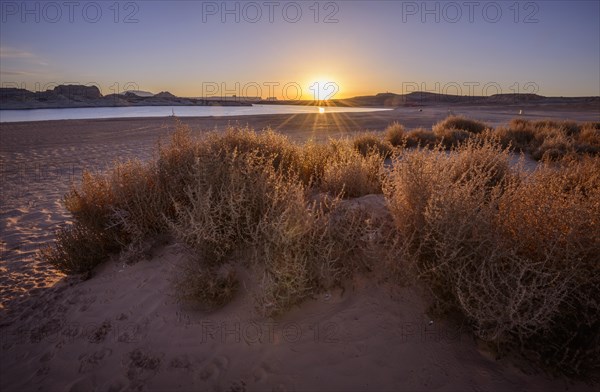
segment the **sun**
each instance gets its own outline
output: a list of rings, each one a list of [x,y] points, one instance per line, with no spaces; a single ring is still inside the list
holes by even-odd
[[[320,114],[324,114],[325,112],[325,108],[321,107],[319,107],[319,109],[318,109]]]
[[[335,81],[331,79],[327,78],[319,78],[309,83],[309,90],[311,98],[316,101],[323,101],[335,98],[340,89],[339,84]]]

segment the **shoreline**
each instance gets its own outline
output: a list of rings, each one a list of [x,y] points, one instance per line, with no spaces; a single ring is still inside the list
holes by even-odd
[[[176,118],[202,126],[207,123],[220,125],[225,122],[235,122],[235,120],[243,120],[258,129],[264,124],[274,123],[276,128],[282,128],[290,123],[293,125],[297,122],[294,118],[298,116],[311,116],[316,117],[312,122],[332,116],[347,117],[356,122],[354,129],[361,129],[372,128],[374,124],[380,130],[386,127],[381,125],[383,121],[393,122],[397,121],[409,128],[424,127],[430,126],[431,118],[436,122],[448,116],[449,112],[455,114],[479,119],[492,125],[498,125],[513,118],[520,117],[533,120],[548,118],[577,121],[600,121],[600,107],[593,105],[557,105],[553,104],[531,105],[520,105],[516,104],[506,105],[471,105],[467,104],[453,105],[439,104],[435,105],[412,107],[365,107],[376,109],[389,109],[362,112],[304,113],[282,114],[247,114],[223,116],[179,116],[145,117],[121,117],[78,119],[66,119],[31,121],[0,122],[0,128],[8,127],[19,124],[26,125],[56,125],[62,122],[88,122],[92,123],[102,121],[158,122]],[[18,109],[22,110],[44,110],[42,109]],[[523,114],[519,116],[519,110],[524,110]],[[14,109],[0,109],[0,113],[4,110]]]

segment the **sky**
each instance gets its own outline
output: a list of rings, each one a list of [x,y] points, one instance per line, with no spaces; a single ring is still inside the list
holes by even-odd
[[[0,11],[0,83],[2,87],[17,87],[35,91],[50,89],[59,84],[75,83],[98,86],[104,95],[128,90],[167,91],[179,96],[257,96],[284,99],[343,98],[387,92],[402,94],[417,91],[466,95],[490,95],[498,93],[535,93],[548,96],[600,96],[600,1],[254,1],[1,1]]]

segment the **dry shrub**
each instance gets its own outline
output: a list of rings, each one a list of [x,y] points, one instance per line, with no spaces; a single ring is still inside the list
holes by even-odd
[[[406,136],[406,147],[409,148],[423,147],[424,148],[433,148],[437,143],[437,139],[433,132],[424,128],[417,128],[408,132]]]
[[[372,151],[376,152],[384,158],[391,156],[393,148],[386,140],[382,140],[380,136],[376,133],[370,132],[363,132],[354,137],[352,141],[355,149],[362,155],[366,158]]]
[[[392,146],[396,147],[400,147],[404,146],[406,137],[406,132],[405,127],[401,124],[397,122],[394,122],[388,126],[385,130],[385,138]]]
[[[191,247],[194,256],[177,280],[176,288],[182,299],[194,299],[208,307],[220,305],[232,298],[237,282],[235,274],[221,272],[235,251],[254,249],[253,263],[265,269],[264,291],[259,297],[267,314],[277,313],[322,289],[338,283],[359,265],[351,261],[358,253],[357,246],[366,244],[375,224],[360,214],[339,208],[339,194],[348,197],[381,192],[381,171],[384,159],[375,146],[364,157],[349,140],[332,141],[324,145],[308,143],[302,148],[292,144],[284,137],[271,132],[256,133],[248,129],[230,128],[222,134],[210,133],[199,139],[194,139],[188,127],[179,124],[168,145],[159,144],[157,159],[144,164],[138,161],[119,163],[106,175],[85,173],[81,185],[72,189],[65,199],[68,208],[73,213],[75,224],[59,232],[56,243],[45,251],[47,259],[63,271],[70,273],[86,272],[122,249],[124,260],[144,254],[149,240],[158,234],[167,233]],[[333,202],[309,204],[307,194],[320,188],[333,192]]]
[[[389,206],[399,231],[408,239],[415,240],[408,245],[419,247],[421,238],[425,235],[426,225],[424,213],[429,201],[434,195],[455,184],[469,183],[475,178],[480,179],[485,178],[486,182],[481,184],[483,191],[490,192],[493,187],[500,184],[509,173],[509,156],[507,151],[502,149],[497,143],[488,140],[480,141],[470,140],[447,154],[439,148],[435,150],[418,150],[408,151],[403,154],[402,158],[394,162],[394,167],[390,175],[384,182],[384,193],[389,201]]]
[[[442,145],[448,149],[450,149],[459,145],[464,142],[470,138],[472,134],[470,132],[458,129],[452,128],[442,128],[434,127],[433,132],[435,136],[437,141]]]
[[[308,140],[300,149],[300,155],[297,168],[298,174],[303,183],[307,185],[313,185],[317,187],[321,184],[328,161],[331,159],[332,151],[331,145],[322,143],[318,143],[313,140]]]
[[[332,244],[326,241],[327,226],[326,222],[327,216],[324,210],[315,204],[308,207],[301,189],[292,186],[279,190],[273,198],[274,202],[261,224],[261,235],[264,239],[259,247],[255,261],[264,267],[263,279],[261,283],[261,293],[256,297],[261,312],[268,315],[279,314],[312,295],[322,288],[320,284],[319,273],[327,274]]]
[[[551,136],[544,137],[539,147],[531,153],[533,159],[546,161],[556,161],[561,159],[571,152],[573,151],[572,141],[564,131],[553,131]]]
[[[188,129],[181,125],[173,135],[169,148],[159,146],[159,159],[146,165],[136,161],[115,164],[114,168],[106,174],[84,171],[80,185],[73,187],[64,197],[64,204],[73,217],[74,222],[72,226],[60,230],[53,245],[44,250],[44,258],[59,269],[68,273],[77,273],[88,272],[111,255],[143,241],[148,237],[165,231],[167,227],[164,217],[173,215],[174,211],[171,199],[174,195],[180,195],[184,183],[188,181],[189,168],[196,159]]]
[[[500,138],[504,147],[509,147],[513,150],[520,152],[529,152],[532,144],[535,140],[535,132],[529,128],[517,127],[498,127],[495,131],[496,135]]]
[[[550,321],[527,336],[524,346],[536,354],[538,359],[553,368],[572,376],[586,376],[600,369],[597,359],[600,354],[600,339],[597,332],[600,328],[600,302],[600,272],[599,268],[600,240],[600,175],[600,162],[599,158],[584,158],[580,160],[571,160],[560,162],[559,166],[544,165],[519,187],[509,192],[499,205],[499,225],[509,246],[521,256],[539,262],[544,262],[545,270],[556,276],[556,283],[548,286],[544,296],[537,306],[542,309],[548,307],[547,303],[553,302],[556,311]]]
[[[179,300],[194,304],[198,304],[207,309],[214,309],[224,305],[230,302],[238,290],[239,283],[234,269],[228,266],[208,266],[201,260],[195,259],[193,257],[185,263],[175,279],[174,289]]]
[[[99,173],[94,174],[88,171],[83,171],[80,188],[73,187],[63,198],[63,202],[68,211],[73,215],[74,220],[83,226],[88,230],[95,233],[100,238],[110,247],[115,246],[119,236],[107,230],[111,223],[112,207],[115,202],[115,196],[112,191],[112,187],[110,181],[110,176]]]
[[[503,185],[503,182],[511,175],[510,164],[510,157],[508,149],[503,148],[498,140],[494,138],[483,138],[481,139],[473,139],[454,149],[449,157],[448,171],[449,179],[454,183],[471,182],[475,177],[479,177],[483,182],[480,184],[486,192],[499,185]]]
[[[165,217],[170,212],[172,205],[167,189],[160,180],[156,167],[153,163],[149,164],[144,164],[139,161],[129,161],[124,163],[117,163],[114,168],[109,179],[114,200],[112,206],[111,223],[110,227],[117,228],[127,235],[127,243],[139,243],[149,237],[165,232],[167,228]]]
[[[213,307],[223,303],[230,294],[215,301],[214,285],[208,285],[206,281],[214,278],[215,271],[230,261],[235,251],[253,249],[252,264],[264,270],[261,291],[255,295],[260,309],[266,315],[279,314],[291,306],[340,281],[354,270],[351,264],[340,263],[352,259],[349,251],[360,243],[356,236],[344,235],[348,241],[339,241],[342,229],[346,234],[373,226],[349,213],[341,215],[337,196],[327,203],[308,203],[307,186],[301,177],[310,178],[309,185],[319,182],[321,186],[337,194],[360,194],[382,191],[378,176],[384,159],[374,151],[364,157],[355,149],[350,141],[332,141],[323,147],[309,142],[305,151],[285,171],[273,162],[277,155],[261,150],[259,134],[237,132],[222,135],[211,134],[194,148],[196,156],[181,199],[175,202],[176,213],[169,221],[170,228],[177,238],[192,248],[197,259],[188,266],[179,286],[186,298],[195,298],[206,306]],[[236,284],[234,276],[229,275],[217,284],[230,289]],[[334,210],[337,224],[331,224]],[[251,141],[242,140],[247,136]]]
[[[514,150],[529,153],[535,160],[542,160],[557,161],[571,154],[590,155],[598,155],[600,151],[600,131],[596,123],[591,122],[585,123],[579,123],[567,121],[541,120],[537,121],[531,121],[523,119],[512,119],[508,128],[501,127],[496,131],[505,146],[510,145]]]
[[[53,247],[49,247],[44,253],[46,259],[63,271],[70,273],[87,272],[106,259],[112,254],[141,243],[147,238],[167,231],[167,226],[165,218],[173,208],[164,182],[159,175],[157,167],[153,164],[143,164],[137,160],[121,163],[117,162],[111,171],[107,174],[84,172],[80,186],[72,188],[63,200],[67,209],[73,216],[75,222],[73,226],[60,231]],[[91,251],[91,244],[81,233],[85,233],[96,242],[95,251]],[[90,260],[86,260],[86,252],[81,251],[79,255],[75,248],[89,249]],[[64,269],[63,264],[70,266]]]
[[[585,123],[581,126],[581,130],[577,137],[575,141],[575,149],[579,154],[600,155],[600,123],[593,123]]]
[[[74,224],[65,226],[56,231],[55,235],[56,237],[54,242],[41,250],[41,254],[44,259],[53,266],[60,271],[67,274],[77,274],[86,273],[105,261],[108,257],[108,253],[114,249],[106,248],[106,240],[95,231],[80,223],[76,222]]]
[[[384,158],[375,150],[372,150],[364,156],[356,151],[347,141],[335,141],[331,140],[330,144],[333,148],[333,152],[328,160],[324,169],[323,176],[320,187],[324,191],[339,194],[344,197],[357,197],[369,194],[378,193],[382,193],[381,186],[381,178]]]
[[[80,188],[73,187],[64,197],[63,201],[68,211],[73,215],[74,223],[57,231],[54,243],[45,248],[42,252],[43,258],[59,270],[69,274],[86,273],[107,259],[110,253],[118,252],[126,241],[126,233],[113,226],[111,221],[115,196],[112,191],[109,176],[84,171]]]
[[[213,149],[214,138],[207,142],[205,150],[200,153],[192,170],[192,178],[184,190],[185,200],[175,203],[176,215],[169,223],[172,231],[179,240],[190,246],[203,256],[206,262],[211,265],[217,265],[223,262],[230,253],[241,246],[251,244],[256,240],[256,228],[267,206],[269,194],[277,184],[278,179],[271,159],[261,158],[257,152],[238,153],[236,149],[229,151]]]
[[[562,162],[558,169],[547,166],[529,177],[508,166],[509,154],[497,144],[489,141],[470,142],[447,155],[439,151],[414,151],[406,153],[396,165],[384,187],[390,208],[409,255],[409,268],[430,287],[443,310],[457,309],[470,320],[476,334],[483,339],[496,343],[500,350],[517,349],[523,354],[534,357],[554,370],[580,376],[598,370],[597,358],[599,350],[598,327],[600,276],[598,269],[600,218],[600,185],[597,160]]]
[[[156,160],[156,172],[160,183],[163,189],[168,191],[170,197],[176,201],[180,201],[184,199],[183,191],[192,178],[192,168],[196,162],[196,157],[199,155],[200,143],[193,138],[190,128],[178,120],[175,130],[171,136],[168,144],[164,145],[159,141],[158,146],[158,157]],[[173,217],[174,211],[172,208],[168,215]]]
[[[374,263],[381,262],[385,252],[379,245],[388,240],[385,223],[370,211],[350,206],[338,198],[334,198],[325,203],[306,203],[304,193],[301,188],[289,187],[275,197],[277,201],[266,215],[261,225],[262,231],[262,239],[254,261],[264,267],[262,290],[257,299],[260,311],[264,314],[271,316],[277,315],[319,292],[340,285],[356,271],[369,271]]]
[[[256,132],[247,126],[243,127],[230,126],[222,133],[213,132],[209,134],[205,143],[213,150],[221,150],[230,152],[236,149],[240,154],[254,152],[257,156],[270,159],[274,168],[283,172],[297,169],[299,154],[297,147],[283,134],[275,132],[269,128],[262,132]]]
[[[339,201],[330,211],[328,222],[329,232],[328,231],[329,241],[334,244],[332,251],[332,259],[335,260],[334,269],[338,273],[333,276],[344,278],[355,272],[373,271],[377,267],[386,264],[392,253],[397,250],[392,246],[397,237],[393,223],[383,195],[367,195],[356,199]],[[385,266],[386,272],[390,272]]]
[[[470,119],[460,116],[450,116],[445,119],[439,122],[433,126],[432,130],[440,132],[445,129],[455,129],[477,134],[482,132],[488,128],[489,128],[485,123],[475,120]]]

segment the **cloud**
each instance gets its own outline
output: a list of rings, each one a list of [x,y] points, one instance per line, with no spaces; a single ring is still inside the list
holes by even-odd
[[[0,74],[4,76],[28,76],[35,75],[34,73],[23,71],[3,70],[0,69]]]
[[[34,59],[38,57],[33,53],[13,48],[9,47],[0,47],[0,58],[7,59]]]

